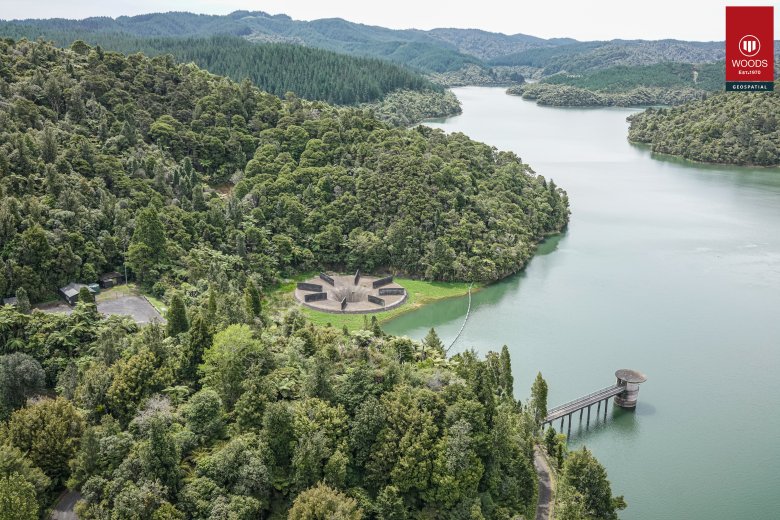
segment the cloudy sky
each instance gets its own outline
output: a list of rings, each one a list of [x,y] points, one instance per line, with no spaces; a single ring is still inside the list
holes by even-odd
[[[213,14],[224,14],[240,9],[265,11],[273,14],[284,13],[298,19],[308,20],[320,18],[339,17],[357,22],[394,28],[413,28],[428,29],[436,27],[476,28],[505,33],[524,33],[544,37],[573,37],[581,40],[623,38],[709,40],[724,40],[724,5],[773,5],[765,0],[651,0],[640,2],[633,0],[480,0],[472,2],[409,0],[374,2],[363,0],[47,0],[0,0],[0,19],[106,16],[134,15],[152,12],[179,11]],[[775,26],[780,18],[780,9],[775,9]]]

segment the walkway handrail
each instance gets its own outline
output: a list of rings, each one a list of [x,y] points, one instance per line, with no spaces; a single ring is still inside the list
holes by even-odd
[[[463,322],[458,332],[453,340],[450,344],[445,351],[446,355],[458,339],[463,331],[465,327],[470,314],[471,304],[472,303],[471,290],[473,285],[472,281],[469,286],[468,293],[468,299],[469,297],[468,303],[467,312]]]
[[[548,411],[548,415],[550,415],[554,412],[558,411],[587,400],[600,394],[607,393],[608,391],[617,389],[620,385],[610,385],[589,394],[553,408]]]
[[[586,425],[589,425],[592,406],[597,406],[597,412],[599,416],[602,401],[604,405],[604,422],[607,418],[607,412],[610,399],[614,398],[614,406],[629,409],[636,408],[638,385],[646,381],[647,377],[642,373],[635,370],[625,369],[615,371],[616,383],[610,386],[605,387],[556,407],[550,409],[540,423],[542,430],[548,425],[554,429],[553,422],[559,420],[562,434],[565,420],[568,416],[568,436],[571,432],[572,416],[579,411],[580,422],[587,407],[587,418]]]
[[[554,408],[550,410],[542,423],[550,423],[560,418],[571,414],[577,411],[593,405],[603,400],[606,400],[621,393],[625,390],[624,386],[617,384],[612,386],[607,387]]]

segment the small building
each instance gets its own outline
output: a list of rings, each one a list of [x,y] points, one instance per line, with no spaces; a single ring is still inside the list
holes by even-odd
[[[67,302],[70,305],[75,305],[78,301],[79,291],[84,287],[88,288],[92,294],[97,294],[97,284],[85,285],[86,284],[76,283],[73,282],[59,289],[59,292]]]
[[[110,288],[119,285],[124,281],[123,277],[120,273],[116,272],[109,272],[104,274],[99,277],[99,284],[101,288]]]
[[[9,297],[3,299],[3,305],[7,305],[16,306],[18,302],[17,298],[15,297]]]

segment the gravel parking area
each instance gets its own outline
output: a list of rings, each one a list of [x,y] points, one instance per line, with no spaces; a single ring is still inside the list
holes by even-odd
[[[142,296],[130,295],[125,295],[120,297],[99,301],[97,304],[98,311],[105,315],[124,315],[132,317],[138,323],[142,324],[149,323],[155,320],[161,322],[166,322],[158,311]]]
[[[156,320],[162,323],[166,321],[160,314],[144,297],[137,295],[122,294],[103,299],[99,298],[97,302],[97,310],[104,315],[123,315],[132,317],[138,324],[145,324]],[[36,307],[41,311],[51,313],[63,313],[70,314],[74,309],[64,302],[54,302]]]

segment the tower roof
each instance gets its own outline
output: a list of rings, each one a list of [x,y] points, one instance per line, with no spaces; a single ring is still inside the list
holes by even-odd
[[[628,369],[620,369],[615,372],[615,376],[620,379],[629,383],[633,383],[637,384],[645,382],[647,380],[647,376],[639,371]]]

